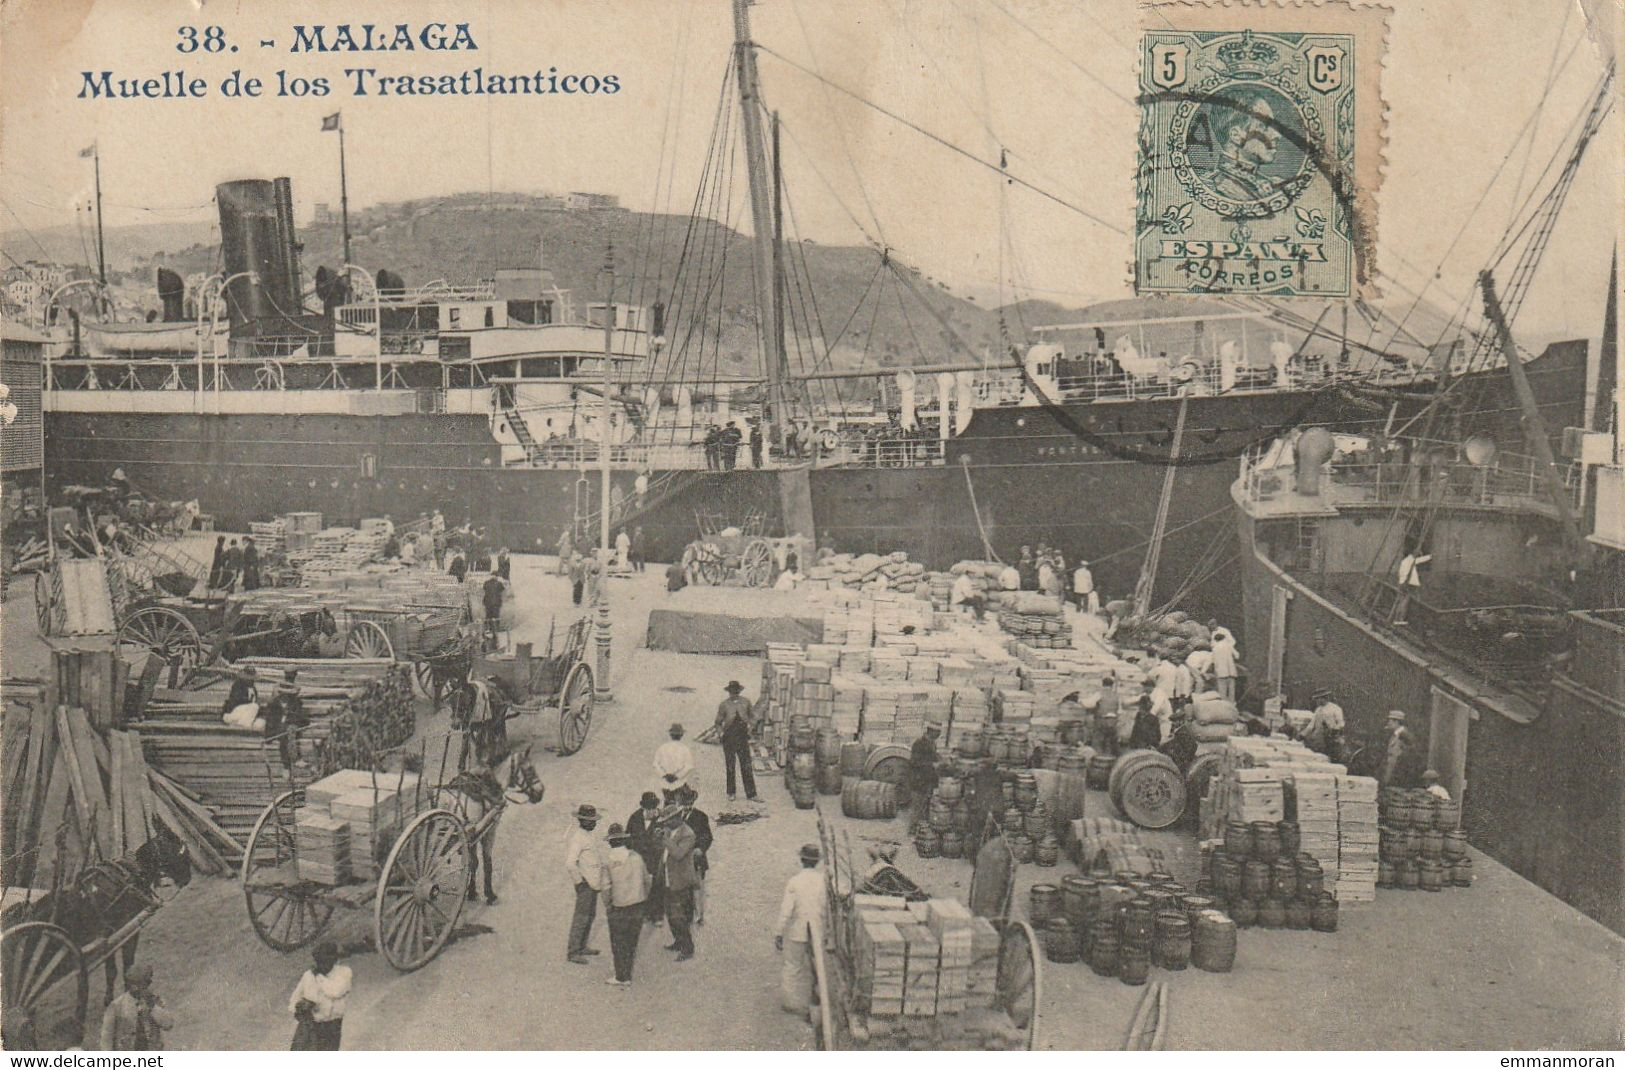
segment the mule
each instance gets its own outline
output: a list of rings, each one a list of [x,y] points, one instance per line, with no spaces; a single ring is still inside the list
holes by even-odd
[[[159,825],[155,834],[133,852],[112,860],[98,860],[86,863],[72,879],[59,888],[32,902],[15,904],[0,917],[0,929],[29,921],[49,921],[61,927],[80,949],[111,936],[147,908],[160,902],[155,890],[166,880],[183,889],[192,879],[192,865],[187,847],[166,827]],[[135,964],[139,932],[123,943],[118,955],[109,954],[105,959],[106,1001],[111,1001],[120,960],[125,971]]]
[[[545,789],[530,758],[532,745],[511,749],[495,742],[485,743],[483,735],[475,735],[476,755],[480,761],[475,767],[462,772],[441,787],[439,804],[457,815],[470,830],[494,810],[501,810],[507,803],[532,804],[541,802]],[[470,900],[476,899],[478,879],[483,870],[483,887],[486,903],[493,906],[499,901],[493,887],[493,846],[497,822],[493,822],[479,842],[474,855],[466,896]]]

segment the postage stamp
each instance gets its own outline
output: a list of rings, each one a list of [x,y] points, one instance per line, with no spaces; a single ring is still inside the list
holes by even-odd
[[[1371,277],[1375,219],[1375,185],[1380,179],[1380,98],[1374,93],[1381,61],[1380,9],[1307,6],[1194,5],[1159,5],[1142,38],[1135,278],[1138,293],[1224,293],[1278,296],[1349,297],[1363,294]],[[1359,18],[1370,19],[1378,11],[1377,32],[1360,33]],[[1210,23],[1202,28],[1184,28],[1185,21]],[[1297,17],[1299,29],[1279,28]]]

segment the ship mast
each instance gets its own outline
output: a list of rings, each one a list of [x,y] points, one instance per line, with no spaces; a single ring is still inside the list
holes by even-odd
[[[779,310],[775,295],[775,241],[773,176],[768,164],[762,118],[763,108],[754,44],[751,38],[748,10],[751,0],[733,0],[734,46],[740,108],[743,123],[755,246],[753,268],[759,347],[765,367],[769,396],[763,423],[764,439],[770,443],[777,440],[777,429],[783,417],[784,359],[780,346]]]

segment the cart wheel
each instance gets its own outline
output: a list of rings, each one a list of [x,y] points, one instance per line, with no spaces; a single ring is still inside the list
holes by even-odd
[[[292,951],[307,945],[326,930],[335,906],[321,897],[317,888],[298,878],[294,834],[297,811],[304,801],[301,788],[280,795],[257,819],[248,840],[239,875],[251,924],[262,942],[278,951]]]
[[[471,874],[472,856],[463,821],[446,810],[434,809],[421,814],[409,824],[396,841],[386,861],[376,896],[374,934],[378,949],[395,968],[403,972],[418,969],[436,956],[449,938],[462,911]]]
[[[46,636],[50,634],[52,611],[52,581],[50,572],[37,572],[34,577],[34,602],[39,635]]]
[[[560,694],[559,711],[559,756],[567,756],[578,752],[586,741],[593,714],[595,683],[592,668],[586,662],[578,662],[568,674]]]
[[[202,660],[203,643],[195,627],[184,614],[167,606],[149,605],[136,610],[121,623],[118,633],[118,642],[121,648],[146,651],[148,656],[158,657],[168,664],[168,687],[177,688],[187,680]],[[129,657],[126,650],[127,659],[132,663],[132,675],[138,674],[146,658]]]
[[[412,662],[412,672],[420,693],[424,696],[432,699],[435,697],[433,689],[433,666],[427,659],[420,659]]]
[[[767,587],[772,583],[775,559],[772,547],[766,540],[758,539],[748,544],[742,554],[740,572],[747,585],[753,587]]]
[[[1006,1011],[1015,1025],[1026,1033],[1026,1048],[1031,1051],[1036,1045],[1039,1007],[1042,999],[1040,957],[1038,943],[1031,927],[1024,921],[1018,919],[1005,922],[1001,932],[996,984],[997,1004]]]
[[[14,1008],[25,1016],[25,1028],[33,1036],[6,1035],[7,1045],[31,1042],[35,1050],[57,1050],[82,1044],[88,997],[88,975],[81,949],[63,928],[48,922],[33,921],[20,924],[0,933],[0,982],[3,986],[3,999],[9,1019]]]
[[[394,659],[393,645],[386,631],[374,621],[360,621],[349,630],[345,645],[345,654],[346,658],[365,659]]]

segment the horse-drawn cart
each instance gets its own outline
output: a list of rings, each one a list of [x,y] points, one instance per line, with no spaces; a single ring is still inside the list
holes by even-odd
[[[582,616],[570,624],[557,652],[553,632],[549,634],[547,648],[539,657],[533,654],[530,644],[519,643],[512,651],[481,655],[473,678],[497,692],[489,697],[508,706],[506,710],[492,712],[503,721],[523,715],[538,717],[539,741],[545,749],[560,756],[572,755],[584,747],[591,725],[595,702],[595,672],[589,658],[592,629],[591,616]],[[459,716],[466,718],[471,711],[459,709]]]
[[[799,536],[771,537],[763,535],[760,517],[752,516],[744,525],[728,526],[716,517],[696,516],[702,535],[684,549],[680,562],[687,582],[693,585],[731,585],[761,588],[771,586],[787,565],[789,554],[803,555],[809,550],[809,541]]]
[[[167,900],[156,892],[160,886],[182,887],[191,880],[191,863],[184,846],[165,829],[128,857],[110,860],[92,858],[70,875],[57,873],[50,889],[5,888],[0,923],[0,997],[4,1010],[3,1046],[8,1050],[56,1050],[83,1045],[92,971],[100,967],[106,971],[106,995],[111,999],[115,968],[120,958],[125,969],[134,963],[135,944],[143,927]],[[59,856],[64,833],[58,831]]]
[[[397,971],[412,971],[431,961],[451,938],[467,900],[475,898],[477,869],[484,861],[486,898],[491,903],[491,844],[504,809],[509,801],[538,802],[543,790],[525,748],[505,755],[477,746],[469,734],[447,733],[415,748],[380,752],[369,770],[341,769],[314,783],[281,792],[253,825],[239,875],[250,922],[260,941],[277,950],[290,951],[306,946],[326,932],[337,909],[371,911],[374,946]],[[275,741],[267,741],[267,775],[282,776]],[[438,750],[438,767],[431,771],[428,763]]]
[[[849,848],[841,849],[830,826],[820,817],[819,828],[824,852],[829,935],[814,957],[821,1020],[817,1027],[823,1050],[859,1050],[927,1048],[934,1050],[1035,1048],[1042,994],[1040,947],[1031,927],[1023,920],[1011,916],[1016,861],[1002,834],[993,828],[976,855],[969,896],[970,915],[996,938],[996,970],[991,993],[962,996],[964,1007],[948,1012],[878,1016],[863,991],[878,986],[875,964],[863,962],[857,894],[903,895],[909,900],[924,897],[882,857],[860,876],[853,865]],[[936,970],[936,951],[932,949],[931,971]]]

